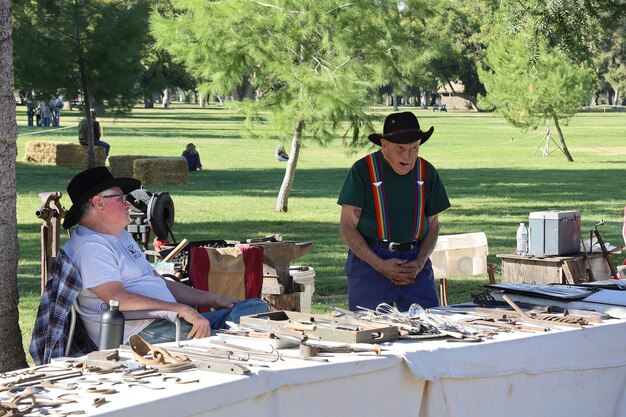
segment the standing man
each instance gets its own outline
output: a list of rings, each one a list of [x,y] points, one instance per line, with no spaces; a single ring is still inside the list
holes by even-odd
[[[90,113],[92,120],[93,129],[94,135],[94,146],[99,146],[105,149],[105,158],[108,157],[110,146],[107,142],[100,140],[102,133],[101,129],[100,124],[96,119],[97,117],[97,113],[95,109],[90,109]],[[80,123],[78,128],[79,140],[80,144],[86,146],[88,145],[88,122],[86,119],[82,119]]]
[[[415,115],[410,112],[390,114],[385,121],[383,134],[371,134],[368,139],[382,149],[357,161],[348,173],[338,200],[341,206],[340,235],[349,248],[346,266],[349,308],[354,311],[358,306],[373,309],[380,303],[395,304],[400,311],[407,311],[414,302],[425,308],[437,306],[438,302],[430,256],[437,242],[439,231],[438,214],[451,206],[445,188],[434,166],[418,156],[420,145],[425,143],[434,131],[433,127],[423,132]]]
[[[49,104],[52,114],[52,127],[60,127],[60,118],[62,109],[64,105],[64,102],[58,94],[50,100]]]

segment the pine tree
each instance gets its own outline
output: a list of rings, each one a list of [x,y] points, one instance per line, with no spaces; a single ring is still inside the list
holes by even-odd
[[[584,67],[570,62],[556,49],[548,46],[547,40],[537,37],[533,26],[533,22],[529,20],[515,32],[501,28],[496,28],[487,50],[484,64],[486,68],[478,72],[487,92],[485,96],[480,97],[479,106],[483,108],[493,108],[512,125],[525,129],[534,128],[546,122],[553,122],[559,134],[562,150],[568,160],[574,161],[568,149],[561,127],[561,121],[565,122],[577,112],[584,103],[590,92],[593,80],[591,72]]]
[[[288,211],[287,203],[303,139],[310,137],[324,144],[342,134],[352,138],[352,144],[363,143],[372,126],[365,110],[369,104],[368,95],[379,87],[399,78],[408,57],[416,53],[408,49],[404,25],[400,24],[402,17],[417,18],[429,9],[428,3],[420,0],[406,0],[399,8],[397,2],[366,0],[339,2],[335,0],[268,0],[264,1],[234,0],[213,1],[173,0],[176,14],[152,14],[151,29],[159,47],[165,49],[176,59],[184,63],[194,76],[202,80],[201,89],[205,93],[228,95],[245,80],[251,84],[256,94],[255,100],[244,100],[237,106],[247,114],[247,125],[254,134],[281,139],[291,136],[290,157],[276,207],[278,211]]]

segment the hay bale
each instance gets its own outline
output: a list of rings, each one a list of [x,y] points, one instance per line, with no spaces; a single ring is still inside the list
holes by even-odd
[[[119,156],[109,156],[109,168],[111,172],[114,177],[134,177],[133,168],[133,164],[135,160],[140,159],[144,159],[153,158],[148,156],[142,155],[123,155]]]
[[[141,181],[142,184],[163,185],[172,185],[187,184],[188,178],[188,166],[185,157],[154,157],[152,158],[146,158],[136,159],[133,164],[133,177]]]
[[[67,142],[35,141],[30,141],[26,143],[25,150],[25,154],[23,158],[23,162],[32,162],[48,164],[55,164],[57,159],[58,146],[62,144],[71,144]]]
[[[54,164],[58,166],[83,168],[87,168],[87,146],[66,142],[40,141],[28,141],[25,148],[24,162],[34,162],[48,164]],[[94,160],[95,166],[103,166],[105,161],[105,152],[103,148],[99,147],[94,147]]]
[[[80,144],[63,143],[57,147],[56,164],[57,166],[77,168],[87,168],[88,151],[88,147]],[[104,148],[98,146],[94,146],[94,166],[105,166],[106,154]]]

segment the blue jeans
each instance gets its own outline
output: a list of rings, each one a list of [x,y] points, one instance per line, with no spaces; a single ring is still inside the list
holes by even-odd
[[[358,306],[374,309],[381,303],[385,303],[396,306],[400,311],[408,311],[411,304],[416,303],[425,308],[439,306],[438,296],[435,286],[431,260],[427,261],[423,269],[417,276],[414,284],[398,286],[394,284],[386,277],[377,272],[368,264],[349,251],[345,269],[348,279],[348,301],[350,310],[356,311]],[[401,252],[393,252],[383,248],[372,246],[372,250],[383,259],[395,258],[412,260],[416,257],[419,250],[419,246],[409,251]]]
[[[239,322],[241,316],[264,313],[269,311],[269,307],[264,301],[258,299],[249,299],[238,302],[233,308],[223,308],[201,314],[211,323],[211,334],[215,335],[215,330],[227,328],[226,321]],[[150,344],[176,341],[176,329],[174,324],[164,319],[157,319],[141,331],[139,335]],[[187,334],[191,331],[192,327],[188,322],[181,320],[181,340],[188,340]]]
[[[95,146],[99,146],[105,149],[105,157],[108,157],[109,152],[110,148],[110,145],[104,141],[98,140],[95,144]]]

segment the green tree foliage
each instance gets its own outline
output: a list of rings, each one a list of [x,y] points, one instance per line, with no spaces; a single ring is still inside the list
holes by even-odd
[[[523,26],[527,19],[536,23],[533,28],[534,36],[547,39],[549,45],[558,49],[570,60],[576,62],[589,61],[593,56],[597,47],[615,24],[626,16],[626,4],[621,0],[502,0],[500,7],[508,10],[508,14],[502,15],[508,27],[512,29]]]
[[[615,92],[615,96],[613,102],[615,104],[619,104],[620,99],[626,90],[626,17],[611,28],[608,35],[601,44],[596,62],[601,81],[608,83]]]
[[[494,6],[487,1],[479,0],[470,1],[462,0],[439,0],[437,4],[436,13],[426,26],[426,37],[433,40],[436,45],[433,49],[439,52],[432,60],[429,66],[438,86],[452,82],[460,82],[464,85],[466,94],[475,97],[480,93],[484,93],[484,88],[480,82],[477,71],[478,64],[482,58],[484,48],[483,33],[488,31],[493,18]]]
[[[146,50],[142,62],[145,67],[145,70],[140,79],[139,83],[144,95],[144,102],[147,107],[153,107],[152,96],[155,92],[159,92],[169,87],[177,87],[187,91],[196,88],[196,81],[186,69],[184,66],[179,63],[174,62],[169,54],[164,51],[154,51],[151,43],[146,45]]]
[[[430,9],[427,1],[405,0],[399,8],[397,2],[366,0],[343,2],[333,0],[230,0],[214,1],[174,0],[173,4],[176,14],[152,14],[151,29],[159,47],[166,49],[175,59],[181,61],[195,77],[202,80],[201,91],[227,94],[247,79],[256,91],[256,100],[244,101],[238,105],[247,113],[248,126],[258,134],[283,139],[292,134],[290,159],[277,205],[278,210],[287,211],[286,201],[294,174],[302,138],[313,138],[323,143],[335,139],[338,132],[348,134],[354,144],[364,143],[366,135],[372,128],[365,110],[369,104],[368,93],[406,74],[407,34],[401,19],[406,16],[416,19]],[[254,120],[264,122],[253,125]]]
[[[106,101],[110,108],[128,108],[139,95],[138,80],[144,70],[140,61],[147,30],[149,8],[146,0],[78,0],[14,0],[14,38],[15,52],[14,67],[17,88],[37,92],[46,99],[57,91],[63,93],[66,98],[76,98],[80,92],[94,99],[90,104]]]
[[[591,88],[593,77],[589,70],[579,65],[571,63],[554,48],[550,47],[545,39],[536,37],[533,22],[529,20],[513,34],[507,30],[496,30],[487,49],[485,60],[486,69],[478,71],[488,95],[480,97],[479,105],[483,108],[493,108],[511,124],[524,129],[535,128],[547,121],[553,121],[559,133],[563,152],[569,161],[574,161],[567,148],[559,121],[567,121],[583,104]]]

